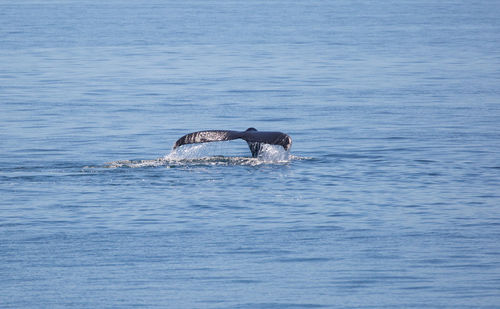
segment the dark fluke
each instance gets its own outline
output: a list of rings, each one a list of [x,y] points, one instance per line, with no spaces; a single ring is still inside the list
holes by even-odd
[[[186,144],[200,143],[220,141],[225,141],[237,139],[242,139],[246,141],[249,147],[253,157],[257,157],[262,148],[262,143],[282,146],[285,150],[289,150],[293,141],[290,136],[281,132],[272,132],[258,131],[254,128],[249,128],[245,131],[215,130],[200,131],[187,134],[178,139],[172,148],[175,149]]]

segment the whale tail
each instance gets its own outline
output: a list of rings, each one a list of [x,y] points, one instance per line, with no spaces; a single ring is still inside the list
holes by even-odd
[[[175,149],[186,144],[200,143],[232,140],[237,139],[242,139],[246,141],[249,147],[253,157],[257,157],[262,149],[262,144],[280,145],[286,150],[290,149],[292,142],[291,137],[284,133],[280,132],[272,132],[258,131],[254,128],[249,128],[245,131],[215,130],[200,131],[187,134],[178,139],[172,148]]]

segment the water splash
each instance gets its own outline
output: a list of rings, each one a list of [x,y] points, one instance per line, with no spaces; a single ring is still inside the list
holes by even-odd
[[[261,149],[261,151],[257,159],[261,160],[265,162],[270,163],[288,162],[291,160],[292,156],[291,156],[289,151],[285,151],[282,146],[276,145],[262,144]]]
[[[163,157],[151,160],[123,160],[106,163],[106,167],[111,168],[127,167],[132,168],[154,167],[163,166],[169,168],[183,166],[198,166],[231,165],[256,166],[266,164],[286,164],[293,160],[299,158],[290,154],[289,151],[285,151],[281,146],[264,144],[263,143],[261,152],[257,158],[238,156],[211,155],[218,147],[211,145],[216,143],[200,144],[186,145],[173,150],[168,154]]]

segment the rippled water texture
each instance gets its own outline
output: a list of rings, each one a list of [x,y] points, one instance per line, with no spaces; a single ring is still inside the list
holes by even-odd
[[[93,1],[0,1],[0,308],[9,308],[413,308],[498,308],[500,301],[500,27],[499,1]],[[261,157],[253,158],[243,140],[171,148],[178,138],[190,132],[212,129],[243,131],[247,128],[288,133],[294,141],[290,151],[267,145]]]

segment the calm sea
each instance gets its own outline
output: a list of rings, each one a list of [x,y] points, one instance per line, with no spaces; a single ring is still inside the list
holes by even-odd
[[[4,1],[0,5],[0,308],[500,308],[500,1],[488,1],[228,1]],[[262,158],[252,159],[244,141],[185,146],[171,154],[173,142],[186,133],[209,129],[244,130],[249,127],[288,133],[294,141],[290,152],[270,146]]]

